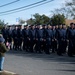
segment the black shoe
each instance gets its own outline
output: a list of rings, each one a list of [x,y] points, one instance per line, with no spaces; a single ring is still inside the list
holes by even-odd
[[[62,56],[64,55],[57,53],[57,55]]]
[[[64,56],[62,54],[58,56]]]
[[[50,54],[50,52],[46,52],[46,54]]]
[[[72,55],[67,55],[70,57],[75,57]]]
[[[52,53],[55,53],[55,51],[52,51]]]
[[[39,51],[40,54],[43,52]]]

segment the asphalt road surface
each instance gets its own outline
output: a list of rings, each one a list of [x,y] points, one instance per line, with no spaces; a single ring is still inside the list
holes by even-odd
[[[55,54],[45,55],[47,54],[41,54],[31,53],[27,53],[19,51],[20,52],[14,51],[10,51],[12,52],[8,52],[5,56],[4,70],[5,70],[17,73],[21,75],[75,75],[75,57],[69,57],[65,54],[64,56],[59,56]]]

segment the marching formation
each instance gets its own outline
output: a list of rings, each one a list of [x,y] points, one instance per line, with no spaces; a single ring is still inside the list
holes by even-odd
[[[8,28],[4,27],[1,31],[2,31],[2,34],[5,40],[5,45],[8,41],[9,42],[11,46],[12,46],[13,43],[13,47],[10,48],[14,50],[15,50],[19,51],[17,50],[23,50],[27,52],[30,52],[43,53],[43,52],[47,54],[54,53],[56,53],[60,56],[64,54],[65,53],[69,54],[67,55],[69,56],[73,56],[75,53],[75,25],[74,23],[70,23],[70,27],[65,27],[67,26],[63,24],[62,26],[62,24],[60,25],[50,26],[52,25],[29,25],[31,26],[25,25],[23,29],[22,30],[22,26],[21,25],[13,27],[15,28],[13,29],[10,25]]]

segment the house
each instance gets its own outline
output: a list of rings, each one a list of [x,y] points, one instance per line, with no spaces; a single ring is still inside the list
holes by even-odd
[[[69,27],[70,23],[74,22],[72,23],[75,23],[75,20],[71,20],[67,19],[64,21],[66,21],[66,25],[68,25]]]

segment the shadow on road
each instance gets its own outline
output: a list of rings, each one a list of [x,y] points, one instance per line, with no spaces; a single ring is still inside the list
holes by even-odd
[[[52,62],[50,61],[55,62],[61,62],[61,64],[75,64],[75,57],[68,57],[67,54],[62,55],[64,56],[59,56],[55,53],[47,55],[48,54],[43,54],[33,53],[29,53],[22,51],[10,51],[6,54],[11,54],[16,56],[27,57],[31,58],[36,60],[36,59],[44,61],[46,61],[44,60],[48,61]]]
[[[55,71],[66,71],[71,72],[75,72],[75,70],[69,70],[62,69],[58,70]]]

